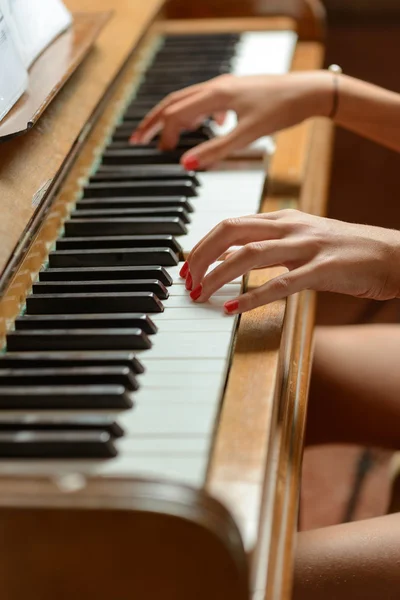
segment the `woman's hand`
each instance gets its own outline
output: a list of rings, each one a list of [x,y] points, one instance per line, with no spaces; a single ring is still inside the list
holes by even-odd
[[[231,300],[225,304],[226,311],[231,314],[242,313],[268,303],[281,299],[305,289],[334,292],[378,300],[385,300],[400,297],[400,232],[371,226],[353,224],[314,216],[294,210],[281,211],[227,220],[218,225],[194,247],[180,274],[186,276],[186,287],[191,290],[192,299],[202,303],[225,284],[255,268],[278,266],[284,266],[289,270],[258,288]],[[232,246],[242,246],[206,276],[209,266]]]
[[[277,76],[258,76],[240,77],[229,75],[224,75],[204,83],[189,87],[169,95],[146,116],[131,138],[132,143],[147,143],[161,131],[160,146],[163,150],[173,149],[177,145],[181,131],[196,129],[209,115],[214,115],[218,123],[222,121],[227,110],[234,110],[238,118],[238,126],[230,133],[202,144],[186,153],[182,158],[182,163],[190,169],[203,168],[222,159],[232,152],[246,146],[260,137],[294,125],[312,116],[323,116],[328,114],[331,108],[333,91],[331,74],[323,71],[316,71]]]

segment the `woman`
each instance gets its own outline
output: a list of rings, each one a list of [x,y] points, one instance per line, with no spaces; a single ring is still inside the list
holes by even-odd
[[[296,211],[283,211],[223,221],[200,241],[192,251],[181,272],[194,301],[203,302],[224,284],[253,268],[283,264],[288,271],[255,290],[228,301],[224,309],[231,314],[241,313],[305,289],[342,293],[377,300],[400,298],[400,232],[376,227],[347,223],[313,216]],[[170,95],[149,113],[133,136],[133,142],[144,143],[161,131],[160,144],[163,149],[171,149],[177,144],[181,130],[195,128],[206,116],[213,114],[217,121],[223,121],[226,110],[235,110],[239,124],[228,136],[209,141],[191,150],[182,157],[182,164],[189,170],[206,167],[260,137],[294,125],[310,117],[319,116],[331,117],[339,125],[400,152],[400,95],[352,78],[330,72],[320,71],[273,77],[244,77],[224,76]],[[398,353],[400,346],[400,325],[321,328],[316,331],[316,349],[310,395],[307,437],[308,444],[335,443],[351,443],[395,449],[400,449],[400,375]],[[298,534],[293,600],[400,599],[400,513]],[[207,276],[207,267],[231,246],[242,246]]]

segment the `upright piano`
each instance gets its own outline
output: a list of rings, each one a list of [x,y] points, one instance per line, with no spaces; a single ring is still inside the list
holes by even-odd
[[[303,442],[312,351],[315,297],[308,291],[233,319],[222,315],[222,303],[245,286],[248,290],[274,277],[280,269],[261,269],[224,287],[205,305],[192,304],[178,275],[179,265],[198,238],[221,219],[291,207],[323,215],[328,191],[333,130],[327,119],[313,119],[240,152],[207,172],[185,173],[178,164],[182,151],[216,134],[213,122],[205,122],[196,132],[184,133],[177,151],[162,153],[155,142],[146,147],[129,147],[129,135],[145,112],[168,92],[222,73],[279,73],[323,67],[323,18],[318,2],[200,2],[197,14],[193,2],[150,0],[67,0],[71,11],[114,11],[92,51],[29,133],[0,143],[0,341],[0,594],[5,600],[124,599],[130,598],[264,600],[290,600]]]

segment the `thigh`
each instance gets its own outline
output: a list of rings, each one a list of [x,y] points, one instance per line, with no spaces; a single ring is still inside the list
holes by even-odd
[[[350,443],[383,447],[393,449],[400,449],[400,325],[367,325],[365,326],[331,327],[317,328],[316,332],[314,361],[310,389],[306,439],[308,444],[335,443]]]
[[[369,520],[335,526],[313,531],[299,533],[297,538],[294,577],[294,587],[292,600],[380,600],[398,600],[400,596],[400,514],[396,514]]]

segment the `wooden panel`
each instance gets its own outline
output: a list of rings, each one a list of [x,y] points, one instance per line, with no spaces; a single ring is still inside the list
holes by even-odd
[[[78,71],[73,76],[43,116],[39,124],[24,137],[14,139],[0,146],[0,194],[2,205],[2,217],[0,221],[0,273],[2,272],[36,209],[33,199],[37,191],[47,182],[51,181],[56,175],[87,122],[113,79],[121,68],[131,51],[163,4],[163,0],[149,0],[144,3],[140,0],[98,0],[95,4],[95,11],[114,11],[114,16],[100,36],[94,50]],[[66,5],[73,11],[93,11],[93,0],[67,0]]]
[[[325,12],[323,6],[319,0],[218,0],[204,0],[196,3],[185,0],[167,0],[166,11],[168,18],[192,19],[240,17],[238,18],[269,16],[288,16],[296,21],[300,37],[304,40],[308,39],[317,40],[323,39],[325,34]]]
[[[267,18],[251,17],[246,18],[202,19],[187,19],[183,20],[177,19],[172,19],[165,21],[161,21],[157,27],[160,33],[165,33],[167,34],[206,33],[239,32],[248,31],[271,31],[296,30],[296,24],[293,19],[285,17],[271,17]]]
[[[10,112],[0,123],[0,138],[5,138],[22,133],[33,127],[79,65],[86,56],[100,32],[110,17],[112,13],[103,13],[74,13],[73,18],[73,25],[56,39],[37,59],[29,72],[29,84],[27,90]],[[6,140],[0,139],[1,143]]]
[[[10,600],[46,600],[80,598],[102,600],[133,598],[176,600],[217,600],[228,597],[232,600],[249,600],[247,566],[239,534],[231,517],[221,505],[201,492],[180,485],[130,479],[117,479],[105,481],[87,480],[72,475],[64,480],[2,479],[0,483],[0,588],[3,598]]]

